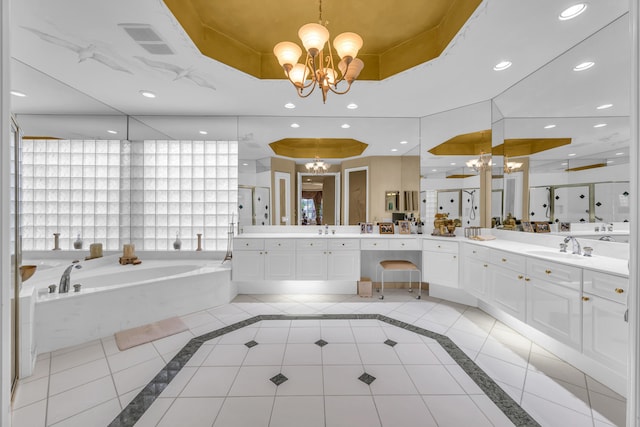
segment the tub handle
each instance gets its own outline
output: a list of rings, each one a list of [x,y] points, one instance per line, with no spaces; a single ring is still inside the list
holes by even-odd
[[[75,284],[73,285],[74,289],[74,292],[80,292],[81,286],[83,285],[79,284]]]

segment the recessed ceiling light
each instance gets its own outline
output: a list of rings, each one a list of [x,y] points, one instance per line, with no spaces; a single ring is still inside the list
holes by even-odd
[[[556,127],[556,125],[554,124],[550,124],[545,126],[544,125],[544,129],[551,129]]]
[[[512,62],[508,61],[502,61],[498,63],[493,67],[493,70],[498,71],[502,71],[507,69],[508,68],[512,65]]]
[[[24,93],[19,91],[11,90],[10,93],[15,96],[20,97],[25,97],[28,96]]]
[[[594,66],[595,64],[594,62],[590,61],[586,61],[574,66],[573,70],[576,71],[583,71],[588,69]]]
[[[242,163],[243,166],[248,166],[248,163]]]
[[[395,148],[394,148],[390,150],[393,152],[397,152],[399,150]]]
[[[614,160],[607,160],[606,162],[607,164],[614,163]]]
[[[611,108],[614,105],[612,104],[603,104],[597,107],[595,107],[599,110]]]
[[[563,166],[567,166],[568,164],[568,162],[562,162],[561,165]]]
[[[107,130],[108,133],[113,134],[117,134],[118,132],[114,130]]]
[[[289,102],[284,105],[285,108],[290,109],[294,109],[296,107],[295,104]]]
[[[585,11],[587,7],[587,5],[583,3],[579,3],[569,7],[559,14],[558,19],[563,21],[572,19],[576,17]]]
[[[207,135],[208,133],[207,131],[201,130],[198,132],[202,135]]]
[[[452,166],[455,166],[456,164],[457,163],[453,162],[449,164]]]
[[[297,123],[293,123],[289,126],[292,128],[298,128],[301,126]]]
[[[620,156],[626,154],[623,152],[619,152],[615,153],[616,156]]]
[[[408,141],[404,140],[399,142],[401,143],[399,144],[402,144],[403,145],[408,143]]]
[[[605,123],[600,123],[593,126],[595,128],[601,128],[607,126],[607,124]]]
[[[358,105],[354,103],[351,103],[347,105],[347,108],[350,109],[357,109],[358,107]]]
[[[344,124],[343,125],[342,123],[341,128],[346,129],[350,128],[350,125],[346,123]]]
[[[139,91],[139,93],[143,96],[149,98],[155,98],[156,96],[156,94],[152,92],[144,90]]]
[[[571,153],[567,155],[570,157],[576,156],[576,153]]]
[[[433,169],[430,171],[434,172],[437,172],[437,169]]]

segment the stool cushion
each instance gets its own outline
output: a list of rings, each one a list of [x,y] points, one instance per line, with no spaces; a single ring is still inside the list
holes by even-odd
[[[402,260],[384,260],[379,263],[381,267],[386,270],[417,270],[417,266],[410,261]]]

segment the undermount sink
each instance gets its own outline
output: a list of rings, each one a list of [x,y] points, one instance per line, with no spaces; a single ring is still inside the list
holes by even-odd
[[[583,258],[583,255],[574,254],[569,252],[550,251],[540,250],[534,250],[530,251],[525,252],[529,255],[547,257],[552,258],[573,259],[575,260]]]

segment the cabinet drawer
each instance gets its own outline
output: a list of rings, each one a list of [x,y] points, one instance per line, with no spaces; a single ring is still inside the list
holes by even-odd
[[[394,250],[420,250],[419,240],[414,239],[393,239],[389,241],[389,249]]]
[[[423,240],[423,250],[438,252],[453,253],[458,253],[458,242],[451,242],[436,240]]]
[[[233,250],[260,250],[264,249],[264,239],[251,239],[235,238],[233,243]]]
[[[477,260],[487,261],[489,260],[489,256],[491,249],[477,245],[471,244],[463,244],[464,257],[466,258],[479,259]]]
[[[584,270],[583,281],[583,292],[594,294],[610,300],[626,304],[629,285],[629,278],[588,270]]]
[[[360,239],[333,239],[328,241],[328,248],[331,250],[351,250],[356,249],[356,250],[360,249]]]
[[[327,250],[327,240],[320,238],[316,239],[296,239],[296,250]]]
[[[295,250],[295,239],[265,239],[265,249],[272,250]]]
[[[526,267],[526,257],[513,253],[496,250],[490,250],[490,256],[489,261],[493,264],[519,272],[524,272]]]
[[[536,278],[551,282],[552,283],[568,287],[577,290],[581,290],[582,272],[580,268],[552,262],[551,261],[528,258],[526,262],[526,273],[531,278]]]
[[[389,241],[386,239],[362,239],[361,244],[361,250],[387,250],[389,247]]]

